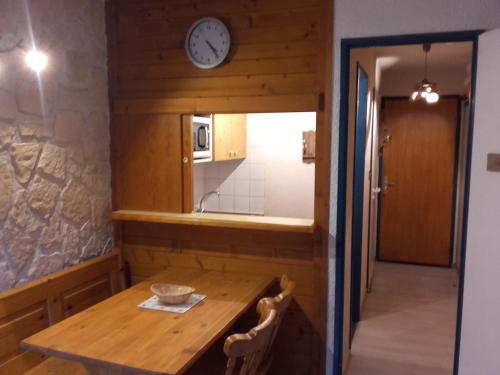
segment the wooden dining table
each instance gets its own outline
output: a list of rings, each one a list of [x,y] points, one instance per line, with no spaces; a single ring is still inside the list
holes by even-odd
[[[227,332],[234,322],[260,298],[273,283],[272,276],[250,274],[210,271],[198,269],[169,268],[169,269],[69,318],[22,341],[23,348],[50,356],[81,362],[90,374],[161,374],[176,375],[184,372],[220,337]],[[138,308],[138,305],[152,296],[150,285],[158,282],[192,286],[199,293],[207,296],[204,300],[195,305],[188,311],[182,314]]]

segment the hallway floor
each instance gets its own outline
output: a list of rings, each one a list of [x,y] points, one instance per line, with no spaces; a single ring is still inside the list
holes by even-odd
[[[368,296],[363,309],[362,318],[358,325],[353,344],[348,375],[452,375],[454,350],[458,276],[455,269],[406,265],[378,262],[375,267],[375,275],[372,291]]]

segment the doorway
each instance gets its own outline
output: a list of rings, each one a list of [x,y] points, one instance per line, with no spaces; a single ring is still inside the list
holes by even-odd
[[[374,262],[376,258],[384,260],[385,253],[375,252],[376,257],[370,256],[378,247],[379,250],[385,236],[378,230],[378,236],[373,241],[373,233],[364,228],[360,231],[354,227],[354,219],[359,212],[354,211],[357,205],[354,201],[350,201],[355,199],[354,178],[355,170],[354,163],[349,167],[348,150],[358,143],[358,139],[352,140],[352,146],[349,146],[349,102],[348,98],[353,86],[349,84],[349,67],[353,65],[350,60],[355,48],[367,48],[406,45],[421,45],[429,42],[434,43],[469,42],[476,46],[478,33],[473,32],[469,33],[450,33],[402,37],[346,40],[342,42],[341,96],[340,162],[339,179],[339,219],[336,232],[342,237],[337,242],[343,248],[352,250],[352,254],[342,253],[343,258],[337,258],[337,272],[344,276],[337,279],[342,281],[337,284],[337,302],[345,308],[337,309],[338,313],[343,313],[343,317],[340,321],[341,327],[337,326],[337,332],[341,332],[346,322],[350,322],[349,317],[353,318],[352,311],[346,313],[345,300],[352,297],[357,288],[354,282],[347,285],[358,267],[359,259],[355,258],[358,253],[355,249],[355,239],[362,238],[363,247],[368,247],[368,256],[360,260],[366,263],[360,268],[368,272],[361,272],[361,275],[365,274],[365,283],[369,286],[372,276],[370,272],[370,262]],[[457,98],[449,97],[450,100],[456,99],[453,105],[454,111],[454,127],[450,127],[448,134],[452,135],[453,140],[447,153],[451,156],[451,176],[448,188],[449,196],[447,205],[440,205],[443,212],[448,210],[447,217],[442,226],[447,228],[447,235],[443,236],[441,248],[445,248],[446,252],[439,255],[438,260],[430,260],[418,261],[418,258],[389,259],[397,262],[427,264],[448,266],[454,262],[464,250],[463,246],[458,253],[449,250],[453,245],[453,238],[457,238],[452,231],[455,214],[452,207],[456,207],[456,192],[454,180],[458,169],[455,162],[459,145],[455,141],[459,128],[457,119],[461,115],[456,109],[462,107]],[[365,225],[371,221],[374,215],[380,222],[383,210],[379,207],[382,202],[382,189],[389,190],[393,181],[389,179],[384,179],[385,173],[379,173],[378,169],[388,168],[379,156],[380,148],[390,143],[392,138],[389,130],[381,126],[374,130],[379,132],[378,137],[379,141],[374,148],[378,156],[373,161],[372,168],[367,168],[368,173],[368,181],[374,185],[364,196],[366,203],[362,206],[371,208],[366,213],[362,212]],[[346,338],[336,336],[336,346],[338,354],[335,358],[336,370],[340,373],[349,355],[348,340],[346,348]],[[382,97],[379,103],[372,103],[372,107],[375,111],[371,121],[376,121],[379,113],[383,113],[382,106]],[[348,215],[349,210],[352,210],[352,223],[349,234],[345,219]],[[460,307],[463,291],[463,283],[461,282],[458,289],[458,304]],[[471,76],[474,80],[475,47],[470,49],[473,50]],[[470,157],[470,142],[466,143],[464,153]],[[469,182],[466,176],[463,181],[466,197]],[[459,278],[463,281],[463,266],[458,265]],[[455,350],[458,345],[460,338],[460,332],[456,331]],[[459,307],[456,326],[460,327],[461,310]],[[456,370],[456,365],[450,364],[450,374]],[[376,209],[372,210],[371,201],[377,202]],[[360,293],[360,306],[363,301],[363,293]],[[352,275],[346,276],[348,268],[352,271]],[[472,121],[468,121],[466,127],[472,127]],[[467,210],[467,203],[459,209]],[[344,336],[348,331],[351,338],[351,330],[344,330]],[[443,104],[447,98],[443,96]],[[457,302],[454,308],[457,312]],[[353,181],[349,187],[349,180]],[[396,221],[396,225],[403,223]],[[421,156],[424,160],[427,155]],[[455,354],[455,363],[458,356]],[[408,101],[408,95],[404,101]],[[403,152],[407,149],[403,146]],[[411,91],[411,87],[406,90]],[[350,167],[353,171],[349,172]],[[343,350],[339,351],[340,346]],[[451,370],[454,366],[455,370]]]

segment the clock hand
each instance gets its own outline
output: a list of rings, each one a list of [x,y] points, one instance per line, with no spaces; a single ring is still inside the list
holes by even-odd
[[[217,59],[219,59],[219,56],[215,47],[207,40],[205,40],[206,43],[212,51]]]

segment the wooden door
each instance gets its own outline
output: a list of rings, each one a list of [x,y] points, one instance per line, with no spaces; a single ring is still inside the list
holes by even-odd
[[[446,266],[450,264],[452,225],[452,209],[453,203],[457,128],[460,100],[456,98],[441,98],[438,103],[431,105],[424,103],[412,103],[405,99],[385,99],[382,112],[382,129],[381,138],[386,140],[383,148],[380,235],[379,260],[409,263]]]
[[[246,157],[246,142],[247,138],[246,129],[246,114],[214,114],[213,141],[214,152],[213,150],[214,161],[245,159]]]
[[[192,186],[185,185],[192,182],[188,173],[192,174],[184,165],[190,165],[190,160],[183,160],[186,156],[190,158],[192,147],[189,142],[183,142],[183,139],[191,140],[189,121],[182,122],[181,114],[166,114],[164,115],[115,115],[113,119],[113,135],[112,139],[113,161],[113,185],[115,193],[114,209],[128,209],[154,211],[183,212],[192,212],[192,198],[190,203],[185,201],[185,197],[192,197]],[[187,129],[187,134],[183,133],[183,128]]]

